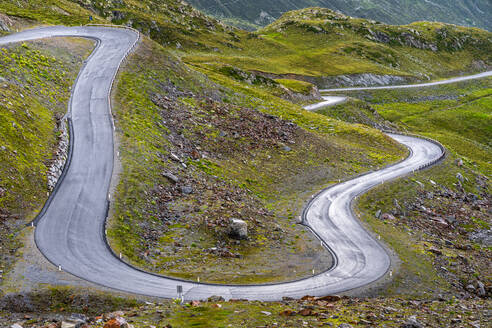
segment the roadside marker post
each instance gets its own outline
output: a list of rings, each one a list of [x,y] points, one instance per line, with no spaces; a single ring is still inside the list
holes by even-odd
[[[184,300],[183,289],[182,285],[177,285],[177,289],[178,299],[180,299],[180,302],[183,303],[184,303]]]
[[[62,268],[60,264],[58,267],[59,272],[60,271],[62,271]]]

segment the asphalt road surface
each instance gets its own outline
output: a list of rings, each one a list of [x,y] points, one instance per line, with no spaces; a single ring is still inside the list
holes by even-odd
[[[220,295],[227,299],[280,300],[284,297],[298,298],[307,295],[320,296],[338,293],[364,286],[379,279],[387,273],[390,267],[390,258],[381,245],[366,231],[352,214],[350,205],[354,197],[385,181],[405,175],[440,158],[442,154],[441,148],[433,142],[408,136],[388,135],[411,149],[411,155],[403,162],[331,187],[314,197],[304,212],[303,220],[332,252],[335,264],[331,270],[299,281],[277,284],[250,286],[214,285],[182,281],[142,272],[122,262],[111,253],[105,241],[104,234],[108,196],[113,166],[113,129],[108,95],[119,64],[138,38],[137,34],[131,30],[105,27],[51,27],[26,31],[0,38],[0,45],[54,36],[74,36],[94,38],[101,42],[82,70],[73,89],[73,95],[69,113],[73,121],[73,157],[65,178],[59,186],[45,214],[38,223],[35,232],[35,240],[41,252],[55,265],[76,276],[104,286],[131,293],[170,298],[176,297],[176,287],[181,284],[186,299],[203,299],[213,295]]]
[[[345,102],[347,99],[346,97],[336,96],[322,96],[323,100],[324,101],[315,104],[309,105],[304,107],[304,109],[311,111],[315,111],[325,107],[332,106]]]

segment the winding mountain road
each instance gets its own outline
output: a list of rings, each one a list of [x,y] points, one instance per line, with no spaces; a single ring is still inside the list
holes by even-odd
[[[131,30],[116,28],[115,27],[53,27],[30,30],[0,38],[0,45],[49,37],[73,36],[98,39],[98,46],[84,66],[74,87],[68,115],[73,120],[72,139],[72,158],[65,177],[59,183],[36,227],[35,240],[40,250],[53,264],[78,277],[111,288],[132,293],[169,298],[176,297],[176,287],[181,284],[186,299],[203,299],[213,295],[220,295],[227,299],[280,300],[284,297],[298,298],[307,295],[320,296],[343,292],[366,285],[377,280],[386,274],[390,267],[390,259],[384,248],[363,228],[351,211],[351,201],[358,195],[385,181],[405,175],[441,158],[444,151],[435,143],[414,137],[389,134],[392,138],[408,147],[411,151],[410,156],[400,163],[337,185],[323,191],[312,199],[303,214],[303,223],[311,228],[333,255],[335,264],[331,269],[323,273],[297,281],[277,284],[241,286],[203,284],[163,277],[138,270],[122,262],[112,254],[107,245],[104,235],[108,196],[113,166],[113,129],[109,96],[114,78],[117,73],[120,63],[138,40],[138,34]]]

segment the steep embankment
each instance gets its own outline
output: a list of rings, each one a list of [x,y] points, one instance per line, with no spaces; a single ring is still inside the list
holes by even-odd
[[[259,1],[249,0],[243,1],[205,0],[190,0],[189,3],[210,14],[231,24],[248,29],[256,29],[271,23],[285,12],[298,9],[315,6],[338,10],[347,15],[381,21],[390,24],[407,24],[418,20],[439,21],[460,25],[478,27],[490,30],[492,26],[486,14],[492,11],[491,3],[486,0],[471,1],[461,0],[437,0],[433,1],[419,0],[404,1],[390,0],[372,0],[368,1],[356,0],[299,0],[295,1],[283,0],[267,0]]]

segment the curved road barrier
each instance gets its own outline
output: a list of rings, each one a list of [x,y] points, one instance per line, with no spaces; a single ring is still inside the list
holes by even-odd
[[[176,297],[177,286],[181,285],[185,299],[204,299],[213,295],[220,295],[227,299],[280,300],[284,297],[298,298],[307,295],[320,296],[343,292],[370,284],[385,275],[390,267],[390,258],[383,247],[364,229],[352,213],[351,202],[358,195],[384,182],[413,172],[443,158],[444,150],[438,143],[415,137],[388,133],[388,135],[409,148],[411,154],[404,161],[333,186],[315,195],[303,212],[303,223],[311,229],[332,254],[335,262],[332,268],[320,274],[293,282],[258,285],[224,285],[204,284],[165,277],[142,271],[123,262],[113,254],[106,242],[104,230],[107,214],[110,182],[112,176],[114,147],[112,118],[109,98],[113,82],[121,63],[139,40],[138,32],[128,29],[95,26],[75,27],[60,26],[29,30],[0,38],[0,45],[42,38],[67,36],[97,39],[99,44],[82,69],[74,86],[68,114],[71,118],[71,162],[67,163],[66,173],[60,181],[36,227],[35,238],[37,246],[50,262],[68,273],[100,285],[131,293],[168,298]]]

